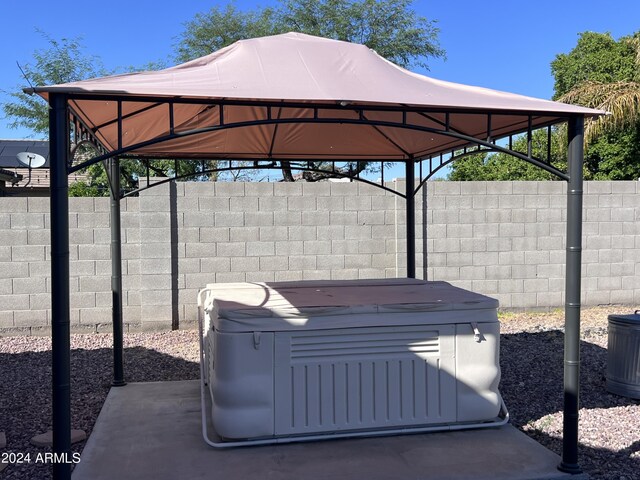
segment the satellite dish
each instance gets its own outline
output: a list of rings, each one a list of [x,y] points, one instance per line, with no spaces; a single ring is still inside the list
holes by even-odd
[[[39,168],[43,166],[46,161],[44,157],[36,153],[28,152],[21,152],[17,154],[17,160],[23,165],[29,168]]]

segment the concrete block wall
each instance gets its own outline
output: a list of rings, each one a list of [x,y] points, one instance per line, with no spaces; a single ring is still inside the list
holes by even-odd
[[[197,291],[207,283],[222,282],[390,277],[405,276],[405,200],[364,183],[215,183],[181,182],[155,187],[122,202],[124,318],[128,330],[178,328],[195,322]],[[445,281],[498,298],[504,309],[554,308],[564,304],[564,257],[566,186],[563,182],[429,182],[416,199],[417,267],[418,277]],[[586,182],[584,202],[582,299],[584,304],[640,304],[640,182]],[[6,197],[0,199],[0,333],[46,333],[50,327],[49,199]],[[73,332],[111,330],[109,199],[105,198],[71,198],[70,202],[71,318]],[[402,180],[388,185],[404,192]]]

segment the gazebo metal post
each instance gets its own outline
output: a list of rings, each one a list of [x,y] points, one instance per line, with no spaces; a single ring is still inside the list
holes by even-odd
[[[120,165],[118,156],[109,160],[109,177],[111,189],[110,215],[112,275],[111,279],[112,295],[113,352],[113,369],[114,377],[112,385],[117,387],[125,385],[123,363],[123,325],[122,302],[122,276],[121,243],[120,174]]]
[[[415,160],[412,158],[407,160],[405,164],[406,168],[405,182],[406,210],[406,244],[407,274],[407,278],[415,278],[416,274],[416,270],[415,231]]]
[[[52,367],[52,409],[53,453],[60,457],[71,457],[70,374],[70,311],[69,278],[69,259],[68,182],[67,165],[69,145],[69,121],[67,111],[67,95],[51,93],[49,99],[50,176],[51,187],[50,204],[51,257]],[[54,462],[53,467],[53,480],[69,480],[71,473],[70,464],[66,462]]]
[[[570,117],[568,124],[568,169],[569,179],[567,191],[567,218],[566,263],[565,318],[564,362],[564,405],[563,428],[563,449],[562,460],[558,468],[562,471],[573,473],[581,473],[578,463],[578,423],[580,374],[579,370],[580,356],[580,314],[581,268],[582,216],[583,177],[583,143],[584,117]]]

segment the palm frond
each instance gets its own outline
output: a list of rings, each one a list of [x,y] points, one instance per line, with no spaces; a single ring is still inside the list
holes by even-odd
[[[590,82],[585,82],[563,96],[558,100],[562,102],[576,104],[609,112],[609,115],[602,116],[596,119],[588,119],[585,125],[585,141],[591,144],[599,135],[635,124],[640,120],[640,83],[628,81],[610,83]]]

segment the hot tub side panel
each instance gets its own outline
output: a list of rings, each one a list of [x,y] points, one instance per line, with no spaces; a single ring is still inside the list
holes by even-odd
[[[491,323],[480,323],[476,324],[478,335],[474,331],[474,326],[470,323],[461,323],[456,325],[456,370],[457,392],[457,421],[461,423],[466,422],[477,422],[493,420],[498,416],[501,406],[501,398],[498,391],[498,387],[500,379],[499,354],[499,321]]]
[[[210,373],[210,388],[212,399],[212,419],[215,430],[222,438],[237,439],[267,437],[274,435],[274,384],[273,380],[274,362],[274,334],[269,332],[243,333],[228,334],[215,331],[213,336],[214,340],[214,356],[213,369]]]

